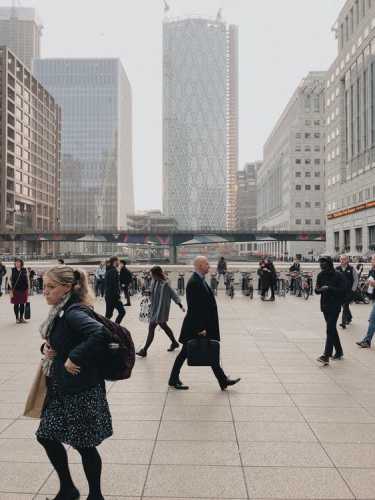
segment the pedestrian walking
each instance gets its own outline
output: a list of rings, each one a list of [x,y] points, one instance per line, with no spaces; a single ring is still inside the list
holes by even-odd
[[[80,494],[74,483],[70,473],[67,452],[64,445],[72,446],[80,454],[84,471],[89,485],[88,500],[104,500],[101,490],[101,479],[102,461],[96,447],[112,435],[112,421],[106,397],[105,383],[99,369],[98,359],[108,340],[108,335],[103,325],[96,320],[87,306],[92,306],[94,298],[89,286],[86,273],[67,266],[58,266],[44,273],[44,293],[47,303],[51,308],[47,318],[40,327],[40,332],[44,342],[41,349],[44,356],[42,366],[47,382],[47,394],[38,429],[36,433],[38,442],[43,446],[51,463],[59,478],[60,488],[53,500],[74,500],[80,498]]]
[[[2,290],[2,286],[3,280],[7,273],[6,267],[5,266],[1,260],[0,263],[0,296],[2,296],[3,295]]]
[[[27,323],[24,317],[25,313],[25,307],[28,301],[29,292],[30,288],[30,283],[28,274],[22,259],[18,258],[15,261],[15,265],[12,269],[10,281],[10,294],[11,302],[14,307],[14,312],[16,319],[16,323]]]
[[[183,312],[185,311],[180,298],[170,285],[161,267],[160,266],[156,266],[151,269],[152,282],[151,287],[151,294],[150,298],[151,302],[151,308],[148,334],[145,346],[137,352],[137,356],[145,357],[147,356],[147,352],[154,339],[156,327],[159,326],[166,334],[172,343],[167,351],[171,352],[178,348],[179,344],[176,339],[171,329],[168,324],[171,301],[172,300],[180,307]]]
[[[369,287],[368,285],[367,293],[369,297],[372,301],[375,301],[375,255],[373,255],[371,259],[371,267],[369,271],[368,277],[368,281]]]
[[[203,256],[198,256],[194,261],[194,272],[187,285],[186,294],[188,309],[187,313],[183,322],[181,333],[179,340],[183,346],[174,363],[169,380],[169,386],[182,390],[190,389],[180,381],[180,371],[187,357],[187,341],[195,339],[199,335],[205,336],[208,339],[220,341],[220,334],[218,312],[215,296],[206,281],[205,277],[209,271],[210,266],[207,258]],[[213,373],[217,379],[222,390],[239,382],[240,378],[232,380],[228,378],[219,363],[212,366]]]
[[[116,319],[116,323],[120,324],[126,313],[124,306],[121,301],[120,287],[119,270],[118,272],[119,264],[119,259],[116,257],[112,257],[109,261],[105,276],[105,291],[106,311],[105,315],[107,319],[111,319],[113,315],[115,308],[118,312],[118,315]]]
[[[96,297],[100,297],[102,298],[104,297],[105,289],[105,281],[106,267],[104,262],[102,262],[96,270],[95,273],[95,293]]]
[[[337,321],[339,317],[342,303],[345,299],[347,288],[345,280],[341,272],[335,271],[331,256],[322,256],[319,261],[321,270],[317,277],[315,293],[320,295],[320,306],[326,322],[326,340],[324,353],[316,360],[324,365],[329,365],[330,356],[339,361],[343,356],[343,350],[340,341],[337,329]],[[335,347],[335,355],[332,354]]]
[[[350,310],[350,304],[353,300],[354,294],[358,287],[359,277],[357,272],[355,268],[349,264],[349,257],[346,255],[340,255],[340,265],[335,269],[339,272],[342,273],[346,287],[346,292],[344,302],[342,306],[342,320],[340,325],[344,330],[352,321],[352,314]]]
[[[221,256],[218,262],[217,266],[218,282],[219,285],[220,281],[220,277],[223,276],[223,280],[225,284],[225,279],[227,272],[227,264],[225,258],[222,256]]]
[[[127,267],[127,264],[125,260],[120,260],[120,282],[121,290],[124,294],[126,301],[125,306],[131,306],[130,296],[130,292],[129,288],[132,283],[133,279],[132,273],[131,273]]]

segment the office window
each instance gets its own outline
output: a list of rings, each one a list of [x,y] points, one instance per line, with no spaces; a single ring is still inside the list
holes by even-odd
[[[311,208],[311,202],[307,202],[309,201],[305,202],[305,208]]]
[[[296,145],[295,151],[297,152],[301,152],[301,145]]]
[[[297,133],[296,134],[296,138],[299,139],[301,138],[301,133],[299,132]]]
[[[296,159],[295,162],[297,164],[301,164],[301,159]]]
[[[302,187],[301,185],[296,185],[296,190],[299,191],[303,188]]]
[[[296,202],[295,207],[297,208],[301,208],[301,202]]]
[[[321,187],[320,185],[315,185],[314,189],[316,190],[314,191],[320,191]]]
[[[305,120],[305,126],[311,126],[311,122],[312,124],[311,120]]]
[[[320,165],[321,161],[320,159],[314,159],[314,164],[316,165]]]
[[[315,132],[314,134],[314,138],[319,139],[320,137],[320,133],[319,132]]]
[[[296,219],[295,221],[296,225],[300,225],[301,223],[301,219]]]
[[[305,185],[305,189],[306,191],[310,191],[311,189],[311,185],[307,185],[309,184]]]
[[[368,230],[369,238],[369,245],[372,250],[375,248],[375,226],[369,226]]]
[[[298,179],[299,178],[301,177],[301,172],[296,172],[295,175]]]
[[[356,228],[355,231],[355,239],[356,249],[359,251],[363,250],[362,249],[362,228]]]
[[[346,251],[350,251],[351,246],[350,241],[350,230],[344,230],[344,250]]]
[[[320,225],[321,224],[321,220],[319,219],[315,219],[315,225]]]
[[[336,251],[339,251],[340,247],[340,233],[338,232],[334,232],[334,246]]]
[[[311,152],[311,146],[307,145],[305,147],[305,152]]]
[[[321,202],[317,201],[316,203],[315,201],[315,208],[320,208],[321,206]]]
[[[314,125],[316,126],[320,126],[320,120],[314,120]]]
[[[315,172],[314,173],[314,177],[317,177],[315,178],[320,177],[320,173],[321,172],[317,171]]]
[[[311,219],[305,219],[305,225],[311,225]]]
[[[314,151],[316,152],[320,152],[321,149],[319,145],[315,145],[314,147]]]
[[[310,178],[311,176],[311,172],[307,171],[306,173],[305,171],[305,177],[306,177]]]
[[[305,165],[310,165],[311,163],[311,159],[305,159]]]
[[[305,139],[310,139],[311,137],[311,133],[305,133]]]

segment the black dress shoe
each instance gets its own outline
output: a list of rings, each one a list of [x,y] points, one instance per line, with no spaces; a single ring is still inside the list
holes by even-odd
[[[323,355],[318,358],[317,357],[317,362],[321,363],[321,365],[322,363],[324,367],[325,366],[329,365],[329,357],[324,355]]]
[[[173,352],[175,349],[179,348],[179,343],[177,342],[173,343],[172,343],[170,347],[167,351],[169,352]]]
[[[357,345],[362,348],[369,348],[371,347],[370,343],[369,343],[366,341],[359,341],[361,342],[356,342]]]
[[[141,349],[137,352],[136,353],[138,356],[143,357],[147,357],[147,351],[143,348]]]
[[[66,491],[61,491],[52,499],[48,498],[47,496],[46,500],[78,500],[80,497],[80,492],[75,488],[74,488],[70,490],[65,492]]]
[[[232,386],[238,383],[241,379],[242,378],[237,378],[237,379],[230,380],[232,379],[227,379],[225,382],[220,384],[221,390],[224,391],[228,386]]]
[[[170,381],[169,382],[169,386],[174,388],[178,390],[188,390],[189,388],[189,386],[184,385],[180,380],[176,382]]]
[[[339,326],[344,329],[346,329],[346,324],[342,323],[339,325]]]

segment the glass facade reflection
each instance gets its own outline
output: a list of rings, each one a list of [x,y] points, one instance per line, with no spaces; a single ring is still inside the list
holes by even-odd
[[[62,108],[61,227],[66,230],[95,229],[116,229],[125,228],[127,213],[134,213],[133,175],[132,170],[132,120],[131,87],[121,63],[118,59],[48,59],[34,61],[34,73],[51,93]]]
[[[236,209],[235,191],[238,160],[237,37],[237,28],[223,22],[197,18],[178,20],[166,20],[163,26],[163,180],[163,205],[164,213],[176,219],[181,229],[214,229],[233,228]]]

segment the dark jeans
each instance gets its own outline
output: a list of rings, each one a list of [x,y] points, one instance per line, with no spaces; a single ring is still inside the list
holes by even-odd
[[[160,323],[150,322],[149,327],[148,335],[144,349],[146,352],[153,342],[156,328],[159,325],[162,330],[166,333],[171,342],[178,345],[178,343],[174,336],[173,332],[166,322],[162,323]]]
[[[107,319],[111,319],[113,315],[113,313],[115,309],[118,311],[118,315],[115,321],[116,323],[120,324],[126,313],[126,311],[121,301],[122,300],[114,300],[106,298],[106,312],[105,316]]]
[[[350,302],[347,302],[343,304],[342,309],[342,324],[345,325],[349,324],[352,320],[352,316],[349,305],[350,305]]]
[[[130,305],[131,303],[130,298],[129,285],[123,285],[122,289],[124,293],[124,297],[125,295],[127,305]]]
[[[330,357],[333,353],[333,349],[334,347],[337,354],[342,355],[343,351],[340,341],[337,329],[337,321],[339,317],[340,313],[340,309],[329,311],[322,311],[326,322],[326,342],[325,346],[324,355]]]
[[[171,384],[176,383],[179,379],[181,369],[184,363],[187,358],[187,346],[185,342],[182,348],[176,359],[171,372],[169,381]],[[219,383],[219,385],[225,383],[227,379],[227,377],[220,365],[220,364],[211,367],[213,372]]]
[[[274,299],[275,297],[275,287],[273,283],[262,287],[261,295],[264,299],[269,289],[271,290],[271,299]]]
[[[95,289],[96,297],[100,296],[103,297],[104,297],[105,287],[105,283],[104,279],[102,280],[96,280],[95,285]]]

